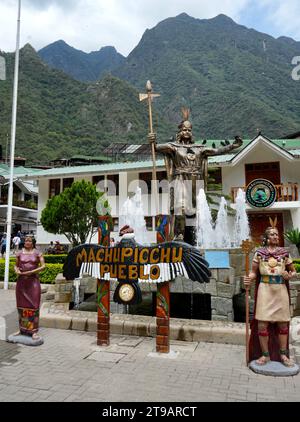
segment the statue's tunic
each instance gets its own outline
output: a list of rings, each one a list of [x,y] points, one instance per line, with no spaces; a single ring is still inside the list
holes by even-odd
[[[287,287],[282,275],[288,265],[292,264],[292,260],[288,252],[285,248],[276,248],[276,251],[270,252],[267,248],[259,248],[256,252],[252,261],[259,265],[259,271],[260,275],[256,306],[255,319],[260,321],[281,322],[290,321],[289,297]]]
[[[169,182],[173,182],[170,191],[170,210],[172,214],[181,215],[181,214],[189,216],[195,215],[196,211],[196,198],[200,188],[206,189],[207,173],[207,156],[223,154],[233,149],[232,145],[220,148],[208,148],[202,145],[188,144],[184,144],[177,142],[171,142],[164,144],[156,144],[156,150],[165,155],[166,164]]]

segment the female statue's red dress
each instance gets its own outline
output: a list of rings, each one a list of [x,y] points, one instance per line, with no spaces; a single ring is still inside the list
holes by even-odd
[[[39,312],[41,296],[41,289],[38,274],[32,274],[28,275],[19,275],[16,285],[16,299],[19,318],[19,326],[21,334],[32,335],[38,331],[39,321]],[[31,271],[35,269],[39,266],[40,262],[41,253],[34,249],[32,253],[26,253],[22,251],[17,254],[17,265],[21,272],[26,271]]]

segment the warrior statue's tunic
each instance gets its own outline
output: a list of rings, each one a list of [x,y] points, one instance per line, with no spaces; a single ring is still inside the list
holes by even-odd
[[[253,261],[259,265],[259,269],[260,277],[258,289],[255,318],[260,321],[280,322],[281,321],[290,321],[289,298],[287,287],[282,277],[282,273],[286,270],[286,266],[291,264],[292,260],[289,254],[285,248],[276,248],[276,251],[271,252],[266,248],[261,248],[256,251]]]

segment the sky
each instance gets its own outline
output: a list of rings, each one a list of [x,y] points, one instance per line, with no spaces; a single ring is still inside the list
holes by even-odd
[[[28,42],[37,50],[57,40],[62,39],[75,48],[88,52],[98,50],[102,47],[110,45],[115,47],[118,52],[126,56],[132,51],[139,42],[145,30],[154,27],[161,21],[169,17],[173,17],[183,12],[195,18],[204,19],[211,18],[221,13],[228,15],[238,23],[276,37],[283,35],[288,36],[300,41],[300,27],[299,23],[300,9],[300,0],[158,0],[22,0],[21,25],[21,47]],[[0,50],[7,52],[15,50],[18,0],[0,0]]]

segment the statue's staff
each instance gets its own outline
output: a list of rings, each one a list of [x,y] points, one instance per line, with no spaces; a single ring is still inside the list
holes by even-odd
[[[152,102],[153,98],[158,97],[161,95],[152,93],[152,86],[150,80],[148,80],[146,84],[146,89],[147,93],[145,94],[139,94],[139,100],[142,101],[147,99],[148,101],[149,119],[149,135],[153,135],[153,129],[152,108]],[[152,176],[154,191],[155,198],[156,214],[158,213],[158,205],[157,184],[156,162],[156,158],[155,143],[151,142],[152,157],[153,165]]]
[[[248,366],[249,360],[249,286],[246,286],[245,299],[245,303],[246,311],[245,309],[246,317],[246,349],[246,363]],[[249,255],[252,250],[254,247],[254,243],[248,239],[247,239],[242,242],[241,248],[242,246],[242,250],[245,255],[245,268],[246,276],[249,276],[250,266],[250,262]]]

